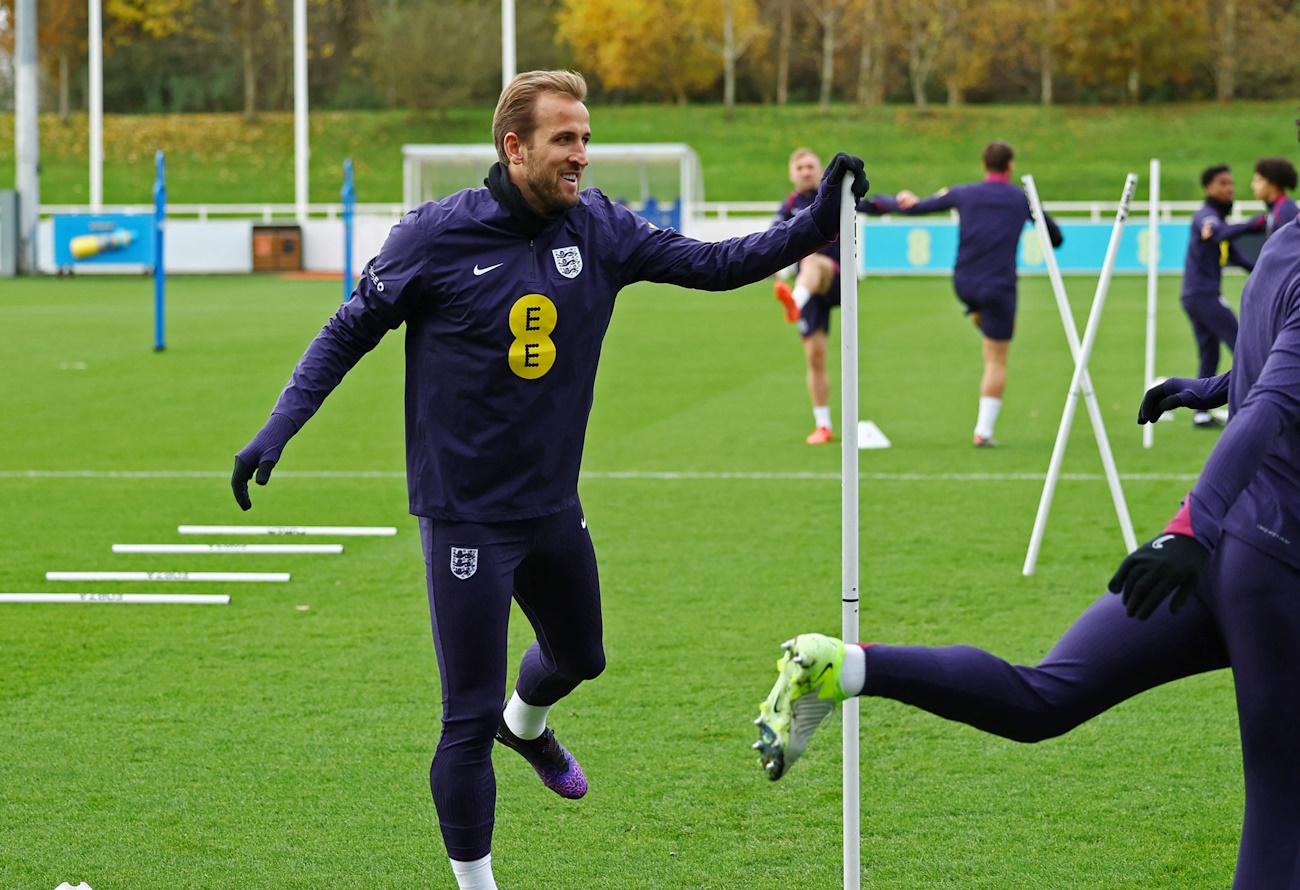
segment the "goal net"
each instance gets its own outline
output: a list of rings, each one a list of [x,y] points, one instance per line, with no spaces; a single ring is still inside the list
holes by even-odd
[[[625,204],[661,228],[671,227],[687,235],[693,234],[703,209],[704,188],[699,158],[690,146],[681,143],[594,144],[588,147],[589,164],[582,177],[584,187],[598,187],[609,199]],[[404,205],[409,209],[429,200],[438,200],[465,188],[481,187],[490,167],[498,158],[493,145],[409,144],[403,146]]]

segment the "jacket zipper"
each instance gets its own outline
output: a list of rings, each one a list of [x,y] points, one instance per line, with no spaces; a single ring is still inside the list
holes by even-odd
[[[530,277],[536,277],[534,242],[531,238],[529,243],[530,257]]]

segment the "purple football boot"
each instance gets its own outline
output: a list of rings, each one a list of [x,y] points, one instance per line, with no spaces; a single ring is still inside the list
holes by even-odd
[[[554,731],[548,727],[538,739],[524,740],[513,734],[502,718],[496,736],[496,741],[520,753],[535,770],[546,787],[565,799],[578,799],[584,796],[589,788],[586,777],[577,761],[555,738]]]

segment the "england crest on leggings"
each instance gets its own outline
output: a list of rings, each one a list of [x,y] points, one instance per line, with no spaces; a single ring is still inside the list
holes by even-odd
[[[478,548],[463,548],[451,546],[450,568],[453,575],[461,580],[466,580],[476,573],[478,562]]]

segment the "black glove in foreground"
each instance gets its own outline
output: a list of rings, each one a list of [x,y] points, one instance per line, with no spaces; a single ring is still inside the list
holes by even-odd
[[[257,485],[266,485],[273,469],[289,439],[297,432],[297,426],[285,416],[272,414],[264,426],[247,446],[236,455],[231,481],[234,496],[241,509],[247,511],[252,505],[248,490],[248,481],[253,478],[255,468]]]
[[[1209,551],[1190,536],[1165,533],[1144,544],[1125,558],[1108,584],[1111,593],[1121,593],[1127,615],[1143,621],[1172,593],[1169,609],[1176,614],[1199,586],[1204,577],[1210,556]]]
[[[849,171],[855,175],[851,190],[856,201],[864,198],[869,188],[869,182],[865,175],[863,160],[858,157],[838,152],[825,170],[815,199],[809,210],[821,234],[832,242],[838,237],[841,195],[844,177]]]
[[[1153,386],[1145,393],[1139,409],[1137,420],[1138,424],[1153,423],[1157,421],[1163,413],[1184,406],[1180,398],[1176,395],[1166,395],[1167,380]]]

